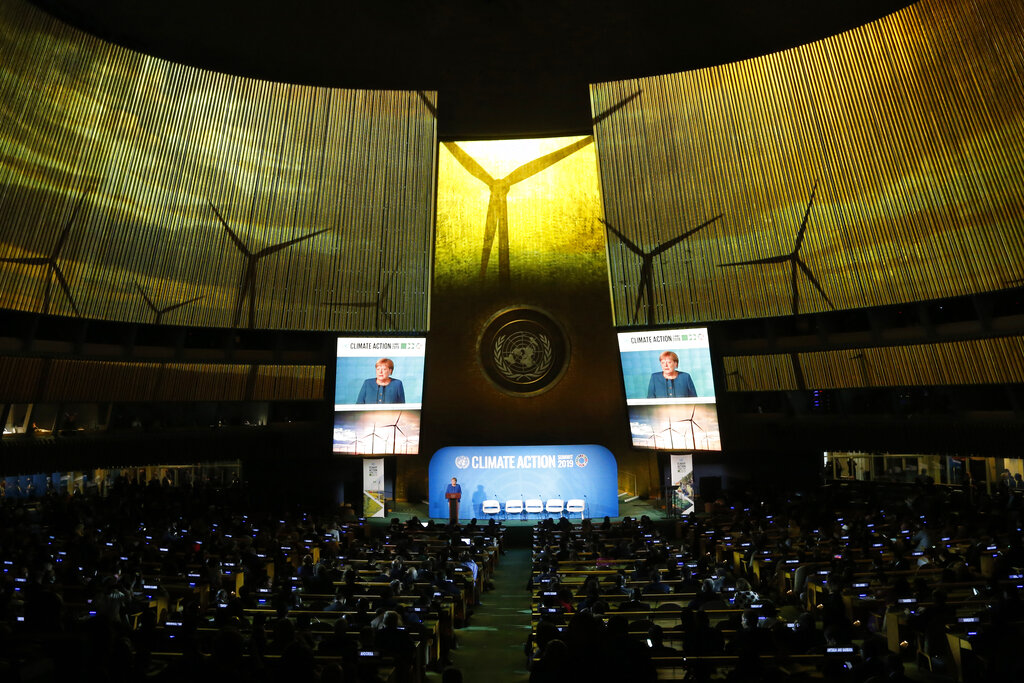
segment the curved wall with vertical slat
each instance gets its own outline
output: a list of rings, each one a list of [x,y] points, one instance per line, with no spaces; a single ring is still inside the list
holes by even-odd
[[[0,357],[0,402],[114,402],[125,403],[159,401],[295,401],[324,400],[324,365],[283,365],[267,364],[104,361],[31,357]]]
[[[827,350],[794,354],[770,354],[754,356],[728,356],[723,358],[728,391],[777,391],[798,389],[794,361],[798,363],[806,389],[811,389],[1018,384],[1024,383],[1024,336],[1000,337],[922,344]]]
[[[111,45],[63,25],[26,2],[0,2],[0,307],[108,320],[200,326],[311,330],[418,331],[426,329],[433,225],[436,128],[433,93],[341,90],[265,82],[185,67]]]
[[[647,252],[720,213],[723,218],[654,259],[654,306],[635,311],[640,259],[620,241],[609,236],[609,257],[616,322],[660,324],[776,316],[943,298],[1018,286],[1024,277],[1024,200],[1018,188],[1024,165],[1024,4],[988,0],[966,3],[949,0],[921,0],[903,10],[843,34],[775,54],[696,71],[591,86],[594,113],[639,90],[641,95],[595,128],[606,218],[617,229]]]

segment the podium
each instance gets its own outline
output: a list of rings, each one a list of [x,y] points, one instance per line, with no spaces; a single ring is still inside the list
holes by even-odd
[[[448,501],[449,507],[449,522],[452,524],[457,524],[459,517],[459,504],[461,497],[461,493],[452,493],[446,492],[445,496]]]

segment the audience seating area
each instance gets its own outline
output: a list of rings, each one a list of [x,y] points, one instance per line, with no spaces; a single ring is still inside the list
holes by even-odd
[[[5,501],[0,509],[0,554],[3,564],[0,599],[0,677],[4,680],[291,680],[424,681],[426,670],[442,668],[453,645],[456,629],[467,622],[498,560],[502,529],[495,525],[452,529],[412,520],[370,535],[366,523],[351,516],[296,510],[284,516],[247,509],[245,490],[131,484],[120,480],[109,496],[53,496]]]
[[[1014,654],[1024,643],[1024,607],[1018,598],[1024,586],[1024,556],[1019,525],[1023,491],[1006,488],[992,496],[969,489],[939,487],[923,481],[914,486],[837,484],[808,495],[740,497],[715,503],[710,514],[686,518],[667,529],[645,518],[614,523],[542,523],[535,529],[531,580],[533,628],[526,648],[535,667],[557,669],[564,649],[573,667],[592,665],[595,676],[608,666],[604,651],[629,655],[632,680],[807,680],[868,681],[916,679],[970,681],[1024,680],[1024,668]],[[613,634],[632,640],[632,647],[624,646]]]
[[[542,520],[532,530],[532,572],[527,583],[533,626],[523,649],[531,681],[776,680],[878,681],[923,680],[982,681],[1024,680],[1018,649],[1024,644],[1024,548],[1019,525],[1023,491],[1007,488],[993,494],[920,482],[916,486],[835,484],[808,494],[734,495],[711,504],[709,512],[679,520]],[[118,481],[108,495],[48,495],[0,503],[0,676],[5,680],[68,680],[425,681],[442,668],[489,585],[507,539],[498,521],[452,527],[414,519],[371,527],[347,510],[268,512],[251,506],[244,487],[168,486]]]

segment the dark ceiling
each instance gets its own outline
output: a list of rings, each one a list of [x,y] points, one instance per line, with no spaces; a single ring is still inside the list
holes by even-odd
[[[439,134],[443,140],[583,133],[590,130],[588,83],[687,70],[757,56],[815,40],[858,26],[907,5],[914,0],[652,0],[571,2],[567,0],[390,0],[358,3],[332,0],[30,0],[57,17],[102,38],[148,54],[199,67],[276,81],[350,88],[439,90]]]

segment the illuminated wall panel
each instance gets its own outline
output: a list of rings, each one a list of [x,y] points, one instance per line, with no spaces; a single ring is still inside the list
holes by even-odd
[[[440,147],[435,282],[439,292],[469,291],[481,295],[539,292],[552,288],[571,288],[605,279],[604,239],[593,140],[592,136],[522,140],[445,143]]]
[[[727,391],[777,391],[794,390],[798,388],[791,357],[788,353],[742,357],[723,357],[723,364],[726,371]]]
[[[127,362],[48,359],[27,357],[0,357],[0,402],[113,401],[118,402],[173,401],[214,401],[323,400],[324,365],[273,365]]]
[[[135,322],[292,329],[425,330],[433,219],[435,129],[433,94],[325,89],[264,82],[184,67],[114,46],[64,26],[21,0],[0,4],[0,307]]]
[[[993,0],[965,3],[948,0],[921,0],[897,13],[831,38],[756,59],[690,72],[591,86],[594,112],[637,92],[641,95],[595,128],[606,216],[610,224],[644,251],[650,251],[721,213],[722,217],[652,260],[653,308],[636,296],[643,283],[641,258],[618,237],[608,236],[616,324],[674,323],[767,316],[882,305],[983,292],[1019,285],[1024,277],[1024,199],[1018,188],[1024,163],[1024,5]]]
[[[7,402],[30,402],[34,400],[39,390],[39,384],[45,361],[41,358],[0,357],[0,386],[2,393],[0,400]]]
[[[969,340],[945,343],[872,348],[798,354],[808,388],[999,384],[1024,382],[1024,337],[1004,337],[991,339]]]
[[[813,389],[1000,384],[1024,382],[1024,337],[1017,336],[941,343],[822,351],[795,354],[804,378],[805,388]],[[728,357],[723,359],[728,379],[728,391],[774,391],[798,389],[793,365],[794,354],[772,354],[760,356]]]

